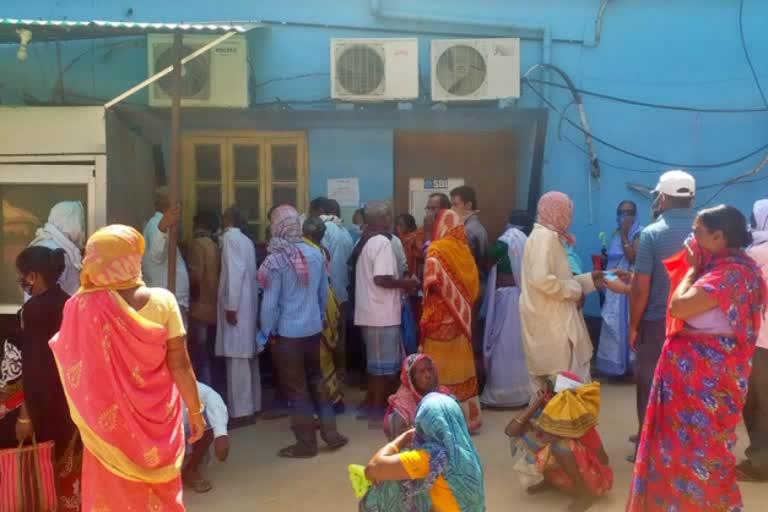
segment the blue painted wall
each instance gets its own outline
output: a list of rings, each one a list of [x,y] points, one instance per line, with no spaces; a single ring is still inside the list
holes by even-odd
[[[326,194],[327,185],[326,180],[332,178],[355,177],[359,178],[361,202],[365,202],[393,195],[393,131],[389,129],[356,130],[340,129],[313,129],[308,132],[308,140],[310,159],[310,191],[313,196]]]
[[[231,0],[225,2],[133,0],[39,0],[0,6],[0,17],[92,19],[124,19],[145,20],[180,21],[267,20],[270,27],[255,30],[248,36],[252,70],[251,98],[254,107],[265,107],[278,96],[298,110],[335,110],[329,100],[329,38],[419,36],[421,48],[422,97],[414,109],[428,110],[429,39],[513,35],[522,37],[522,70],[541,62],[543,46],[537,27],[547,27],[552,35],[551,62],[569,73],[578,87],[648,102],[716,108],[762,107],[762,103],[744,57],[738,31],[738,1],[677,0],[610,1],[604,15],[601,41],[595,42],[595,20],[602,0],[419,0],[305,0],[292,2]],[[733,160],[768,143],[768,113],[698,113],[632,106],[585,96],[586,111],[594,134],[621,148],[674,164],[705,164]],[[597,143],[603,173],[599,182],[589,180],[583,135],[565,122],[560,130],[559,113],[551,112],[545,157],[543,189],[560,189],[572,195],[576,203],[575,231],[583,258],[598,248],[596,233],[613,229],[615,204],[625,196],[640,201],[642,215],[648,215],[648,200],[626,188],[629,181],[652,187],[659,173],[672,165],[646,162]],[[326,177],[360,174],[364,200],[392,192],[392,132],[400,125],[396,122],[366,130],[328,124],[309,128],[311,193],[324,193]],[[64,84],[70,104],[113,96],[146,76],[146,59],[143,39],[124,39],[63,44]],[[28,62],[17,62],[14,47],[0,50],[0,101],[18,105],[31,97],[43,102],[56,101],[57,65],[53,44],[33,44]],[[768,33],[762,28],[768,16],[768,1],[746,0],[744,31],[758,74],[768,89]],[[758,162],[763,152],[734,164],[709,169],[689,167],[701,184],[700,204],[711,198],[723,181],[745,171]],[[747,210],[755,199],[768,195],[768,181],[729,186],[716,198]],[[550,87],[549,98],[558,109],[565,109],[571,99],[568,92]],[[526,87],[517,107],[539,107],[539,99]],[[406,21],[385,16],[392,13],[405,17],[423,17],[421,21]],[[130,101],[144,104],[146,97],[138,94]],[[575,109],[569,108],[568,117],[578,122]],[[520,161],[530,161],[530,153],[525,150]]]

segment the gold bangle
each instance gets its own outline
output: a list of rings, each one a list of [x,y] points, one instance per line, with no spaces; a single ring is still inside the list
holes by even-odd
[[[31,419],[26,419],[19,417],[18,416],[17,421],[18,423],[25,424],[30,424],[32,423]]]

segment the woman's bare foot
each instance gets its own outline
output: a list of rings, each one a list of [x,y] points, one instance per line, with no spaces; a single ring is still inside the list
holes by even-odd
[[[568,512],[585,512],[596,502],[597,498],[591,495],[586,494],[577,497],[574,499],[567,509]]]

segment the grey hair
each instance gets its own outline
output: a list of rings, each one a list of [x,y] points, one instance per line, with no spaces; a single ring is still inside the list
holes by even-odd
[[[367,223],[374,223],[382,220],[386,217],[392,215],[392,204],[388,201],[373,201],[366,204],[364,215]]]
[[[321,240],[324,236],[326,230],[326,226],[324,222],[318,217],[308,217],[304,222],[302,227],[303,235],[308,238],[314,240]]]

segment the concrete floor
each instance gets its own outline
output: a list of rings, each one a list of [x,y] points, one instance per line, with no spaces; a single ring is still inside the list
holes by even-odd
[[[185,502],[191,512],[215,511],[242,512],[333,512],[357,510],[357,504],[347,477],[347,465],[351,463],[365,464],[369,458],[385,441],[381,431],[367,430],[367,424],[345,415],[339,422],[341,432],[350,437],[351,441],[347,447],[336,453],[321,453],[316,459],[297,461],[280,459],[275,455],[278,449],[292,441],[287,420],[260,421],[253,426],[232,431],[232,452],[227,463],[209,466],[207,473],[215,489],[206,495],[197,495],[185,490]],[[487,506],[489,512],[511,510],[532,511],[563,511],[569,502],[566,497],[553,493],[532,497],[526,495],[516,475],[511,469],[509,443],[502,431],[515,411],[491,411],[485,410],[483,431],[474,438],[484,466]],[[597,512],[618,512],[624,510],[632,467],[625,459],[631,447],[626,438],[636,429],[634,386],[627,384],[605,384],[602,389],[603,400],[599,430],[611,460],[615,474],[614,489],[590,510]],[[768,484],[746,484],[741,486],[746,510],[757,510],[768,501]],[[740,459],[745,447],[746,433],[740,427],[737,454]]]

